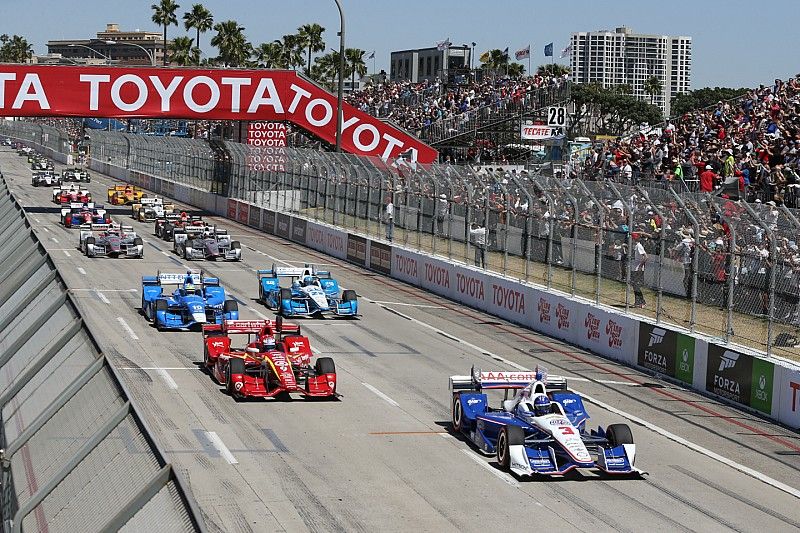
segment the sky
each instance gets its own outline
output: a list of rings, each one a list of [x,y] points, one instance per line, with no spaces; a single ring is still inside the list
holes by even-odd
[[[795,29],[800,12],[799,0],[772,0],[767,3],[738,0],[594,0],[394,0],[342,0],[346,18],[346,46],[376,52],[375,68],[388,71],[390,51],[428,47],[448,37],[454,45],[476,42],[476,56],[488,49],[509,47],[511,52],[531,44],[533,68],[544,62],[543,45],[554,41],[555,57],[568,43],[571,32],[612,29],[624,25],[640,33],[689,36],[693,38],[692,89],[715,86],[750,87],[800,73],[800,33]],[[21,35],[34,45],[35,53],[46,53],[46,41],[53,39],[90,38],[112,21],[119,24],[121,30],[160,30],[151,20],[153,0],[83,0],[76,2],[49,0],[0,0],[0,33]],[[202,0],[217,22],[232,19],[244,26],[246,36],[255,46],[293,32],[302,24],[315,22],[327,29],[324,36],[329,49],[338,47],[339,15],[333,0]],[[193,2],[178,0],[180,27],[169,27],[169,38],[186,34],[181,19]],[[218,55],[209,44],[213,31],[201,36],[201,47],[205,55]],[[366,61],[372,73],[372,61]]]

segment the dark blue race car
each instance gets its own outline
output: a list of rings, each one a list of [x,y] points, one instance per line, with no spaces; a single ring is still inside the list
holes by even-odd
[[[84,224],[111,224],[111,219],[103,205],[91,203],[83,203],[77,202],[61,208],[61,223],[68,228],[74,228],[79,227]]]
[[[221,324],[223,320],[238,320],[238,305],[236,301],[227,299],[224,288],[220,286],[218,278],[203,277],[201,272],[189,272],[185,274],[159,273],[155,276],[142,276],[142,314],[160,330],[167,329],[187,329],[193,326],[211,323]],[[171,294],[164,294],[164,286],[179,285]]]
[[[567,389],[566,381],[562,378],[547,379],[546,372],[515,371],[479,372],[473,371],[470,376],[452,376],[449,381],[452,394],[452,422],[454,430],[464,435],[483,453],[496,455],[500,467],[522,476],[545,475],[562,475],[574,469],[592,469],[607,474],[638,475],[644,473],[634,467],[635,447],[629,425],[615,424],[587,432],[586,423],[589,417],[579,395]],[[505,394],[500,408],[491,408],[485,390],[502,389]],[[518,391],[509,399],[509,391]]]
[[[315,266],[307,264],[303,267],[277,267],[273,264],[271,270],[257,270],[259,282],[259,301],[285,317],[330,315],[348,317],[356,317],[358,313],[357,296],[355,290],[345,290],[341,292],[337,281],[331,278],[330,272],[317,270]],[[280,278],[291,278],[291,287],[280,287]]]

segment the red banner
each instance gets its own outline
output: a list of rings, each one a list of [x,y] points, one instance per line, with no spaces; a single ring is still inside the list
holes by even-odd
[[[259,70],[93,67],[14,65],[0,65],[0,116],[55,116],[132,118],[176,118],[218,120],[248,120],[289,121],[313,133],[331,144],[336,142],[336,97],[292,71]],[[410,135],[346,104],[343,108],[342,148],[351,153],[391,159],[411,149],[419,162],[424,164],[436,161],[437,151]]]

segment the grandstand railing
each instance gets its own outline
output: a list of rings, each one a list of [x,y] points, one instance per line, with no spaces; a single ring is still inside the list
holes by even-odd
[[[471,264],[482,255],[470,235],[471,223],[487,228],[486,268],[507,276],[551,287],[635,314],[717,338],[788,357],[798,357],[793,341],[800,319],[800,257],[797,253],[800,214],[789,209],[743,203],[674,189],[667,184],[652,185],[569,179],[549,165],[523,172],[493,171],[448,165],[413,166],[402,161],[391,162],[303,149],[259,149],[227,142],[226,161],[220,161],[205,141],[147,137],[106,132],[91,132],[92,157],[117,166],[164,177],[206,191],[211,191],[273,210],[291,212],[380,238],[387,236],[386,204],[390,198],[394,204],[393,242]],[[11,121],[0,125],[0,135],[41,135],[39,127]],[[634,275],[636,236],[648,254],[643,280]],[[634,290],[640,284],[648,304],[643,308],[634,308]],[[266,170],[253,163],[267,154],[276,164]]]

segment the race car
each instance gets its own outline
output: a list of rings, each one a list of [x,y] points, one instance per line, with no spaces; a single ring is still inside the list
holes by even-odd
[[[562,475],[574,469],[592,469],[606,474],[639,475],[644,473],[634,467],[635,447],[630,427],[625,424],[614,424],[587,432],[586,423],[589,417],[579,395],[568,390],[565,378],[547,377],[546,370],[479,372],[473,368],[470,376],[450,376],[450,388],[452,395],[452,426],[455,431],[464,435],[482,452],[496,455],[500,467],[521,476],[549,475]],[[505,394],[500,408],[490,408],[486,390],[501,389]],[[509,399],[509,392],[515,390],[516,394]]]
[[[92,202],[92,197],[91,193],[88,189],[82,188],[75,184],[65,185],[53,189],[53,202],[62,205],[74,203],[87,203]]]
[[[107,188],[108,202],[112,205],[129,205],[140,201],[144,193],[144,191],[138,187],[129,185],[117,185],[112,188]]]
[[[80,226],[79,249],[88,257],[97,257],[102,256],[143,258],[144,248],[142,239],[134,232],[132,227],[116,224],[83,224]]]
[[[294,393],[311,398],[336,398],[336,371],[334,361],[328,357],[320,357],[311,365],[312,352],[308,338],[300,335],[300,326],[284,324],[279,316],[277,321],[267,320],[226,320],[220,325],[203,325],[204,364],[215,380],[224,385],[227,393],[237,399],[250,397],[269,398],[279,396],[287,397]],[[231,335],[247,335],[247,342],[234,345]]]
[[[132,211],[131,217],[141,222],[153,222],[157,219],[165,216],[165,214],[170,214],[175,210],[174,205],[170,203],[165,204],[162,198],[156,197],[151,198],[147,197],[143,197],[139,202],[131,205]]]
[[[258,270],[257,275],[259,282],[259,294],[258,301],[284,316],[309,316],[330,315],[348,317],[358,317],[358,305],[356,291],[350,290],[340,291],[338,283],[328,271],[318,271],[314,265],[307,264],[303,267],[277,267],[273,264],[270,270]],[[280,287],[280,278],[291,278],[291,287]]]
[[[102,205],[97,205],[90,202],[88,203],[72,203],[67,206],[62,206],[61,211],[61,224],[68,228],[78,227],[84,224],[111,224],[111,219]]]
[[[179,214],[166,214],[163,218],[156,218],[154,234],[166,241],[173,241],[173,234],[176,228],[199,227],[205,226],[201,216],[189,216],[184,212]]]
[[[238,305],[235,300],[227,299],[224,288],[220,286],[218,278],[203,277],[202,272],[190,271],[184,274],[176,273],[159,273],[155,276],[142,276],[142,314],[160,330],[169,329],[188,329],[194,326],[209,323],[221,324],[223,320],[238,320]],[[178,286],[171,295],[163,293],[164,286]]]
[[[42,170],[47,170],[54,171],[54,167],[53,162],[43,157],[35,158],[31,163],[31,171]]]
[[[216,226],[186,226],[182,228],[176,228],[173,233],[173,252],[187,260],[203,259],[216,261],[218,259],[229,261],[240,261],[242,252],[240,243],[231,239],[226,230],[216,228]]]
[[[32,171],[32,183],[33,187],[44,186],[61,185],[61,178],[52,171],[44,170],[38,170],[36,171]]]
[[[91,179],[89,173],[85,169],[78,167],[74,167],[62,170],[62,180],[65,182],[81,182],[90,183]]]

